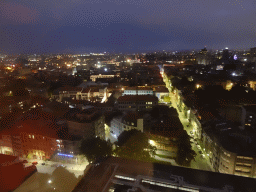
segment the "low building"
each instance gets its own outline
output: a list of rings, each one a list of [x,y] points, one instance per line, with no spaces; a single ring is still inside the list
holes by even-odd
[[[113,136],[116,140],[120,134],[124,131],[135,129],[139,131],[143,132],[143,116],[135,112],[129,112],[127,113],[119,115],[121,116],[114,117],[110,123],[110,132]]]
[[[152,109],[152,107],[158,104],[158,98],[154,96],[150,95],[126,95],[124,96],[120,96],[117,100],[117,109],[121,111],[134,111],[138,110],[139,111],[148,110]]]

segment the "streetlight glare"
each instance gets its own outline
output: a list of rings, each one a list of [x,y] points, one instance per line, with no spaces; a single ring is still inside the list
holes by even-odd
[[[52,183],[52,180],[48,180],[48,183]]]
[[[152,146],[153,145],[156,143],[152,140],[149,140],[149,142]]]

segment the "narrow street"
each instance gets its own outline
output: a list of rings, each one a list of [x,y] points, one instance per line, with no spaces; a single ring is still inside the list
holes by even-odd
[[[208,156],[202,151],[204,150],[199,150],[194,141],[190,144],[192,145],[192,149],[196,152],[197,155],[194,162],[193,160],[191,163],[191,168],[203,170],[208,171],[215,171],[211,168]],[[186,130],[189,136],[190,135],[191,137],[191,133],[190,133],[193,129],[193,128],[189,122],[187,118],[185,118],[183,114],[179,111],[177,106],[177,102],[175,98],[175,94],[171,92],[171,88],[169,87],[167,87],[170,93],[169,95],[171,100],[171,105],[170,103],[169,107],[173,107],[177,110],[179,117],[180,120],[184,128],[184,130]],[[198,152],[201,151],[204,155],[204,157]]]

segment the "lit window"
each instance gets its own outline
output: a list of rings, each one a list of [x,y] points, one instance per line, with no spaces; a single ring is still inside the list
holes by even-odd
[[[31,135],[29,135],[29,138],[31,138]]]
[[[252,116],[249,117],[252,118]]]
[[[34,135],[32,135],[33,140],[34,139]]]

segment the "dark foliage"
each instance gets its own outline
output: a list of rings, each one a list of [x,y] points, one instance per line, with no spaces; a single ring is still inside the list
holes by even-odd
[[[93,162],[97,159],[101,157],[105,157],[113,155],[112,154],[112,147],[111,143],[108,142],[99,138],[92,138],[84,140],[83,140],[80,147],[80,152],[84,155],[85,155],[87,159],[89,162]]]

